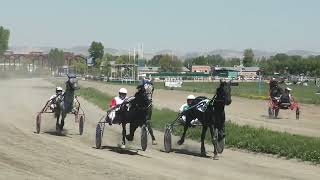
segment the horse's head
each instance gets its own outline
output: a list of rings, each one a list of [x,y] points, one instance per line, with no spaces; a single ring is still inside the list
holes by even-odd
[[[78,80],[75,75],[67,75],[68,77],[68,82],[67,80],[66,85],[67,89],[73,90],[77,90],[81,88],[79,87],[78,83]]]
[[[230,105],[232,101],[231,96],[231,81],[228,82],[220,80],[220,85],[217,89],[216,94],[216,99],[217,101],[221,101],[226,105]]]
[[[136,94],[140,95],[140,99],[141,97],[145,102],[146,106],[149,106],[152,102],[152,98],[154,87],[153,89],[153,84],[151,83],[146,83],[142,84],[137,87],[138,91],[138,93]]]

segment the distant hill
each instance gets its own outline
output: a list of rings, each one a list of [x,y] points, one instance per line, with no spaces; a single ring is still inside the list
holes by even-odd
[[[313,56],[320,55],[320,53],[318,52],[303,50],[289,50],[291,51],[287,51],[286,54],[290,55],[294,55],[307,56],[311,56],[311,55]]]
[[[186,52],[176,51],[168,49],[164,49],[156,52],[144,52],[144,57],[147,59],[151,59],[154,55],[165,54],[174,54],[182,59],[195,58],[193,57],[212,55],[220,55],[225,58],[242,58],[243,54],[243,51],[240,51],[228,49],[217,49],[210,51],[204,52],[196,51],[190,52]],[[8,48],[15,53],[28,53],[34,51],[41,51],[47,53],[54,47],[42,47],[20,46],[13,46]],[[69,48],[61,48],[65,51],[72,52],[76,54],[89,55],[88,50],[89,46],[77,46]],[[290,55],[298,55],[306,57],[311,55],[315,56],[320,54],[320,52],[309,51],[305,50],[291,50],[283,53]],[[257,58],[265,57],[269,57],[282,52],[273,52],[254,49],[252,50]],[[113,55],[128,55],[129,51],[127,50],[111,48],[105,48],[104,51]],[[130,51],[131,55],[133,55],[133,51]]]

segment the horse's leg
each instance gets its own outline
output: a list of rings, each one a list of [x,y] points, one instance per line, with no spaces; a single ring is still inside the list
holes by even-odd
[[[184,127],[184,131],[181,137],[181,138],[177,143],[178,145],[182,145],[184,142],[186,133],[188,129],[188,125],[185,124]]]
[[[64,125],[64,121],[66,117],[66,113],[62,113],[61,123],[60,125],[60,129],[62,132]]]
[[[150,120],[147,120],[146,125],[147,123],[147,127],[152,139],[152,144],[155,145],[157,144],[156,141],[153,131],[153,129],[152,129]]]
[[[214,147],[214,159],[218,158],[218,153],[217,152],[216,145],[215,141],[216,141],[214,136],[214,132],[212,124],[211,126],[209,126],[211,138],[212,143]]]
[[[121,148],[125,148],[126,138],[126,123],[124,122],[122,122],[122,141]]]
[[[145,119],[147,119],[146,123],[147,127],[152,139],[152,144],[155,145],[157,144],[153,131],[152,127],[151,126],[151,119],[153,107],[153,105],[151,105],[148,109],[147,114],[147,118]]]
[[[56,130],[57,132],[60,128],[59,121],[60,117],[60,113],[56,113],[55,115],[56,119]]]
[[[225,112],[223,109],[222,112],[219,113],[216,117],[217,124],[216,122],[215,127],[217,127],[218,131],[218,141],[221,141],[225,136]]]
[[[134,122],[130,123],[130,129],[129,127],[130,131],[129,135],[126,136],[127,140],[129,141],[133,141],[134,135],[135,132],[138,126],[134,123],[132,123]]]
[[[204,142],[206,133],[208,126],[207,125],[203,125],[202,129],[201,138],[201,156],[205,157],[206,156],[206,152]]]
[[[221,134],[222,138],[222,140],[225,136],[225,118],[226,120],[225,116],[225,112],[223,109],[222,116],[222,127],[221,132],[222,130],[222,136]]]

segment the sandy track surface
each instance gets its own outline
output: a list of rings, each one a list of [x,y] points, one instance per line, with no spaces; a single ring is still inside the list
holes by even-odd
[[[82,106],[86,113],[86,120],[84,136],[78,135],[78,127],[72,116],[68,116],[65,127],[66,129],[65,136],[56,136],[54,132],[55,121],[50,115],[44,116],[41,134],[35,134],[35,120],[36,114],[54,91],[54,86],[40,79],[21,79],[17,80],[0,80],[0,179],[6,180],[21,179],[68,179],[72,180],[105,179],[178,179],[190,180],[199,179],[252,179],[256,180],[265,179],[320,179],[320,167],[293,160],[285,160],[263,155],[242,152],[230,150],[226,150],[219,160],[198,157],[199,153],[199,143],[187,140],[184,146],[179,147],[176,152],[168,154],[161,151],[163,146],[162,141],[156,146],[149,146],[146,152],[126,151],[122,152],[117,148],[120,138],[120,130],[118,125],[107,129],[103,141],[104,148],[98,150],[94,148],[95,128],[96,122],[105,113],[94,105],[80,98]],[[136,142],[131,144],[132,149],[139,148],[139,134],[137,133]],[[156,131],[156,136],[160,140],[164,135]],[[212,147],[207,146],[208,153],[212,154]]]
[[[320,137],[320,106],[305,104],[301,104],[301,111],[300,120],[295,120],[295,111],[287,110],[280,110],[279,119],[269,119],[267,112],[267,101],[259,100],[255,100],[237,97],[232,97],[232,104],[226,108],[226,116],[227,120],[230,120],[239,124],[249,124],[258,127],[264,127],[279,131],[286,131],[292,133]],[[161,108],[169,108],[176,111],[186,100],[186,98],[191,92],[157,89],[154,91],[154,105]],[[99,82],[85,81],[81,81],[81,85],[88,87],[93,87],[111,95],[116,95],[121,85],[107,85]],[[131,86],[127,86],[129,95],[135,94],[135,87]],[[210,94],[198,93],[192,93],[196,96],[206,96],[211,98],[214,95]]]

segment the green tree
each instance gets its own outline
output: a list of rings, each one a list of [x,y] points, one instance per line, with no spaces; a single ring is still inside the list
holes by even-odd
[[[6,29],[2,26],[0,26],[0,55],[2,55],[8,48],[8,44],[10,35],[10,31],[7,29]]]
[[[147,65],[150,66],[154,66],[159,67],[160,65],[160,60],[163,55],[156,55],[154,56],[153,57],[153,58],[147,62]]]
[[[247,67],[253,66],[254,62],[254,54],[252,49],[245,49],[244,52],[243,65]]]
[[[83,61],[75,61],[77,62],[73,62],[71,66],[72,70],[73,68],[77,74],[83,74],[87,72],[87,68],[88,68],[86,63]]]
[[[104,54],[104,47],[101,42],[97,42],[93,41],[91,44],[90,48],[88,50],[89,53],[91,58],[93,59],[93,64],[96,65],[95,61],[100,58],[101,59],[103,58]]]
[[[51,68],[52,69],[58,67],[63,66],[65,62],[64,53],[63,51],[56,48],[55,49],[51,49],[48,55],[48,61],[49,65]]]
[[[182,62],[176,57],[178,56],[162,55],[159,60],[160,66],[160,70],[166,72],[174,72],[181,71],[182,66]]]

